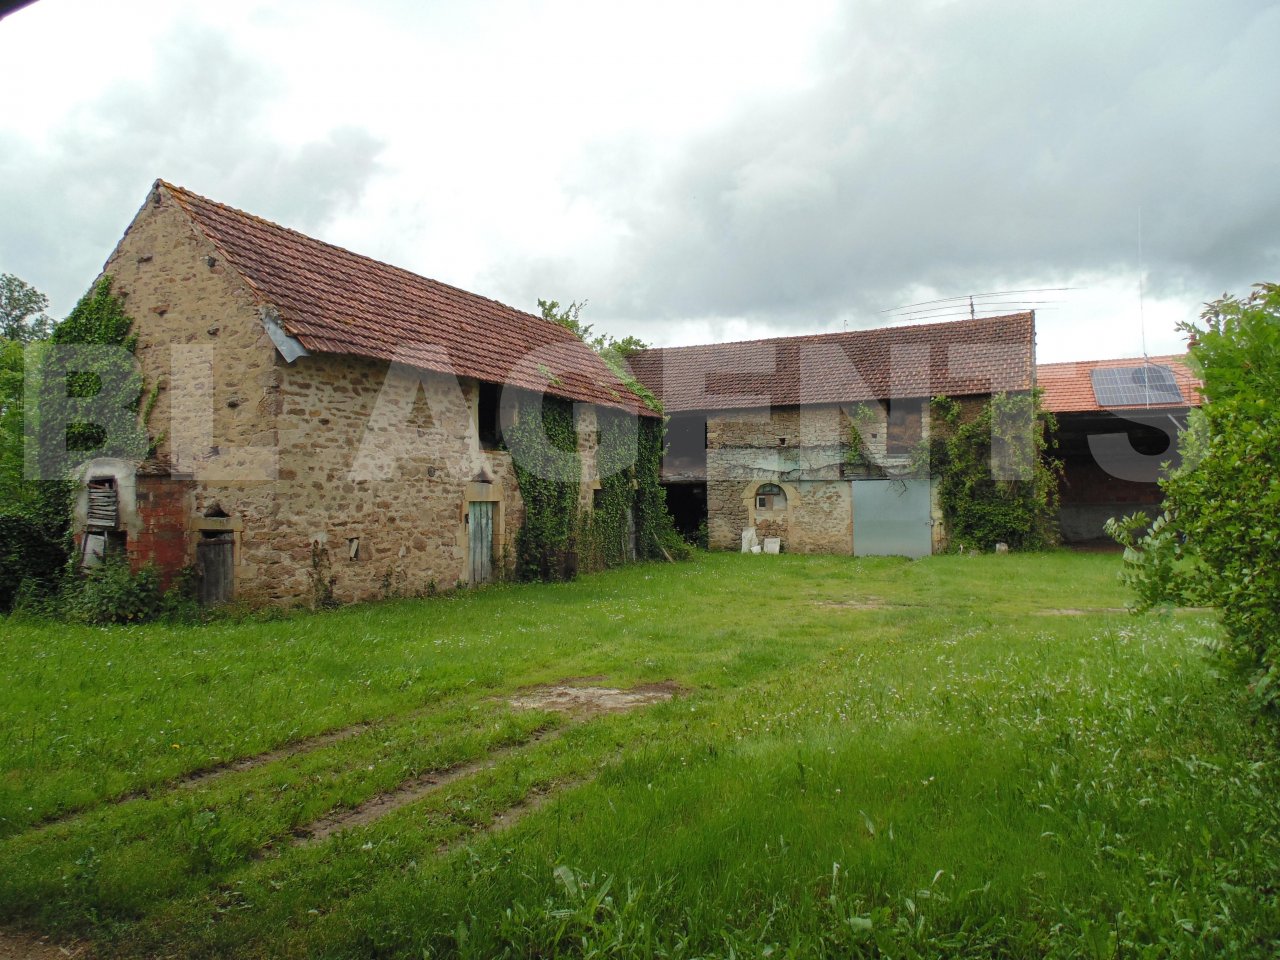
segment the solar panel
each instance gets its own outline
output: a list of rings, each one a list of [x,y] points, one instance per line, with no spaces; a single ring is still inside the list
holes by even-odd
[[[1185,402],[1171,369],[1162,365],[1148,364],[1143,366],[1094,368],[1091,372],[1092,385],[1096,399],[1100,407],[1138,407],[1160,404],[1179,404]]]

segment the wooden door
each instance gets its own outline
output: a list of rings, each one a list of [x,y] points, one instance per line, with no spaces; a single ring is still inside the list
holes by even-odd
[[[199,574],[199,599],[202,604],[213,605],[228,602],[234,598],[234,575],[233,562],[234,542],[230,535],[213,538],[203,539],[197,543],[197,567]]]
[[[477,501],[468,504],[468,516],[469,554],[470,567],[469,574],[471,583],[483,583],[492,579],[493,515],[493,502]]]

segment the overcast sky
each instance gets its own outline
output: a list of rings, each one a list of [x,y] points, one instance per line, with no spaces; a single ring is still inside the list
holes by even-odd
[[[1013,308],[1037,303],[1041,361],[1141,354],[1143,316],[1150,354],[1181,350],[1177,322],[1196,317],[1204,300],[1280,276],[1280,4],[1257,2],[933,0],[929,2],[484,2],[124,2],[42,0],[0,22],[0,272],[15,273],[48,293],[61,317],[94,278],[157,176],[381,260],[535,311],[538,297],[589,301],[584,317],[599,329],[667,345],[848,329],[931,317],[892,308],[979,292],[1072,288],[986,299]]]

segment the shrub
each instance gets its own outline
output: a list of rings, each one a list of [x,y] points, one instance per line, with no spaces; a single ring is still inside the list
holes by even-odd
[[[1175,515],[1166,510],[1149,523],[1146,513],[1140,512],[1122,519],[1112,518],[1105,523],[1106,533],[1125,548],[1121,578],[1136,594],[1135,612],[1144,612],[1162,604],[1190,604],[1198,602],[1203,596],[1198,584],[1192,581],[1183,562],[1187,549]]]
[[[932,433],[928,453],[928,467],[937,478],[939,497],[948,536],[953,546],[988,550],[1001,541],[1016,549],[1036,549],[1057,543],[1056,517],[1058,501],[1057,474],[1059,463],[1047,456],[1054,418],[1041,407],[1038,394],[996,394],[970,419],[963,418],[961,404],[943,396],[932,400]]]
[[[33,584],[27,590],[36,589],[39,584],[54,586],[66,561],[66,556],[61,537],[51,534],[45,526],[26,516],[0,515],[0,611],[7,611],[12,608],[24,584]]]
[[[140,622],[156,618],[165,611],[165,600],[155,568],[149,564],[134,573],[124,557],[107,557],[104,562],[83,575],[69,570],[61,598],[66,617],[74,621],[98,625]]]
[[[1280,415],[1280,284],[1259,284],[1245,299],[1229,297],[1210,304],[1202,316],[1205,325],[1186,324],[1182,327],[1191,337],[1190,359],[1203,381],[1204,408],[1191,421],[1181,440],[1184,464],[1163,483],[1168,513],[1167,525],[1184,541],[1173,576],[1163,574],[1167,550],[1153,548],[1151,538],[1165,532],[1153,528],[1146,541],[1137,543],[1129,564],[1136,570],[1132,577],[1169,585],[1159,599],[1177,601],[1184,583],[1206,602],[1221,608],[1229,652],[1250,666],[1252,690],[1260,705],[1274,709],[1280,702]]]

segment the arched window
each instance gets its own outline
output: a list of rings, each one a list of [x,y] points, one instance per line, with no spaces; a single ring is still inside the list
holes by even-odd
[[[757,488],[755,495],[755,502],[757,510],[764,510],[785,509],[787,504],[786,493],[776,484],[766,483]]]

